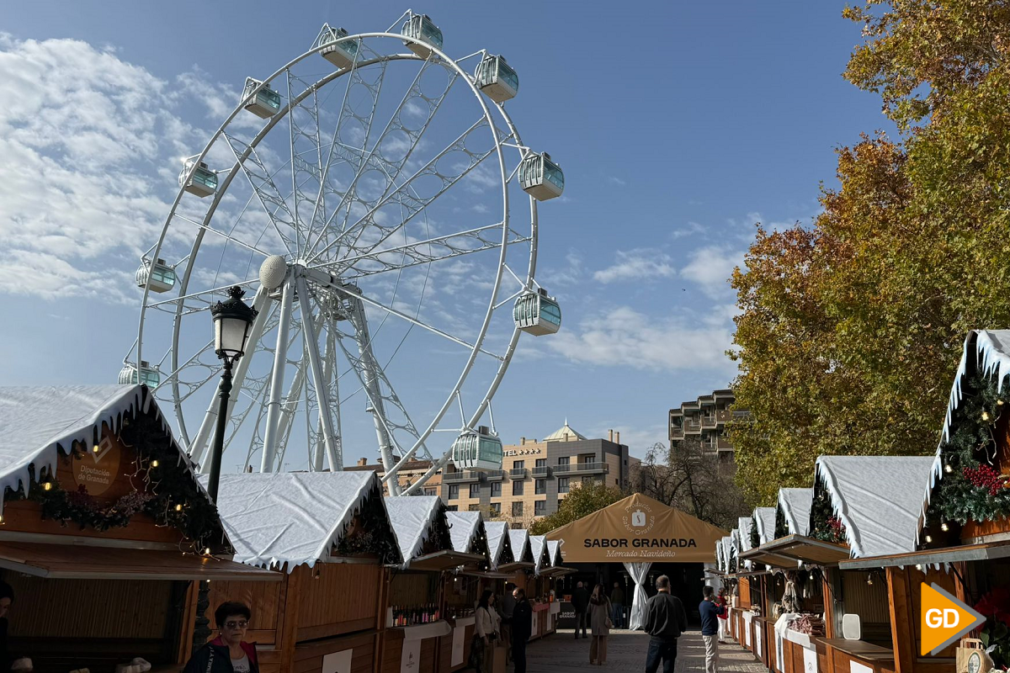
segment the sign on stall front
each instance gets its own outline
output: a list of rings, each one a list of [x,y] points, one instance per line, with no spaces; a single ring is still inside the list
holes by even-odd
[[[921,655],[935,655],[961,637],[985,622],[985,618],[980,614],[954,597],[934,583],[930,585],[923,583],[921,587]]]

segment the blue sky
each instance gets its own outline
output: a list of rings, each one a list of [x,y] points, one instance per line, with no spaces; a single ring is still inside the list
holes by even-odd
[[[493,404],[496,425],[505,442],[548,435],[566,419],[581,432],[599,437],[616,428],[636,455],[664,437],[667,409],[730,382],[735,368],[722,353],[730,346],[734,298],[725,280],[753,237],[753,224],[808,223],[817,211],[818,185],[834,185],[835,147],[857,141],[860,133],[888,127],[875,96],[858,91],[840,77],[860,29],[840,17],[843,3],[714,1],[623,4],[622,8],[571,2],[462,3],[434,1],[412,9],[429,13],[445,34],[445,51],[455,59],[485,48],[505,55],[521,76],[520,95],[506,106],[528,146],[550,152],[566,171],[565,197],[541,205],[538,278],[564,305],[564,328],[554,337],[524,338]],[[186,2],[169,3],[18,3],[6,6],[0,46],[0,81],[14,83],[0,112],[0,287],[0,313],[8,323],[0,333],[0,385],[112,383],[135,336],[141,296],[131,281],[139,254],[155,241],[173,197],[179,155],[197,153],[233,105],[246,75],[264,77],[308,48],[324,20],[354,32],[384,31],[408,6],[389,3],[287,2]],[[397,385],[403,398],[438,397],[441,381],[424,367],[439,354],[437,343],[416,337],[405,349]],[[374,445],[349,422],[344,461],[375,455]],[[450,274],[439,296],[469,299],[477,285]]]

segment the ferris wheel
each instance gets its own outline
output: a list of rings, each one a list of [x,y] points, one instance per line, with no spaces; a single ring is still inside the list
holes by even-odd
[[[561,168],[547,154],[525,147],[503,104],[518,94],[519,77],[503,57],[483,51],[455,60],[444,54],[442,33],[429,17],[408,11],[384,32],[354,34],[325,24],[309,50],[264,79],[247,78],[236,106],[200,153],[184,159],[177,193],[158,241],[143,255],[136,279],[143,292],[138,336],[119,373],[120,383],[145,383],[176,411],[179,439],[204,470],[217,414],[218,360],[214,352],[209,309],[235,285],[247,291],[257,312],[244,356],[236,364],[223,463],[244,470],[341,470],[348,446],[359,455],[377,448],[390,494],[412,493],[451,460],[459,470],[500,470],[503,453],[490,406],[523,331],[538,336],[557,332],[561,323],[560,305],[534,279],[537,258],[538,202],[562,195],[565,182]],[[425,475],[402,490],[396,474],[412,460],[432,461]]]

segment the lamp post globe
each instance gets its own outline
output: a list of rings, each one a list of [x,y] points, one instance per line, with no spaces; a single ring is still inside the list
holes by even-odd
[[[219,388],[220,404],[214,441],[211,454],[211,462],[208,481],[208,494],[216,504],[218,494],[221,460],[228,413],[230,392],[232,388],[232,365],[243,356],[252,324],[258,312],[241,301],[245,291],[237,285],[228,290],[229,297],[226,301],[217,303],[211,307],[215,330],[215,352],[223,363],[222,379]]]

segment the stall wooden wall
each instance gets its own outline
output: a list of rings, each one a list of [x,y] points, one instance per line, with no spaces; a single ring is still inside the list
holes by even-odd
[[[214,621],[214,612],[219,605],[228,601],[238,601],[250,606],[252,614],[247,635],[248,640],[262,646],[272,646],[278,643],[277,631],[280,615],[283,611],[285,588],[285,582],[242,582],[216,581],[210,583],[208,617],[211,627],[214,631],[213,638],[218,635]]]
[[[404,635],[402,630],[392,628],[385,633],[380,673],[400,673]],[[420,672],[430,672],[436,670],[436,655],[440,638],[428,638],[421,641],[419,665],[413,670]],[[451,635],[446,637],[451,640]]]
[[[301,566],[294,571],[303,587],[299,600],[297,638],[299,642],[334,636],[374,628],[377,621],[379,594],[384,580],[382,567],[374,564],[317,564],[315,568]]]
[[[439,648],[438,673],[451,673],[462,669],[466,667],[469,660],[471,649],[471,643],[473,636],[475,626],[469,625],[464,628],[464,642],[463,663],[453,667],[452,664],[452,643],[453,637],[452,633],[439,639]],[[449,624],[454,624],[451,620]]]
[[[351,673],[372,673],[375,660],[375,651],[376,635],[374,631],[335,638],[330,638],[315,642],[299,643],[295,649],[292,673],[319,673],[323,670],[324,658],[329,654],[337,653],[349,649],[353,650],[351,665]]]
[[[739,579],[738,589],[739,607],[743,609],[751,609],[751,602],[750,579],[745,577]]]

